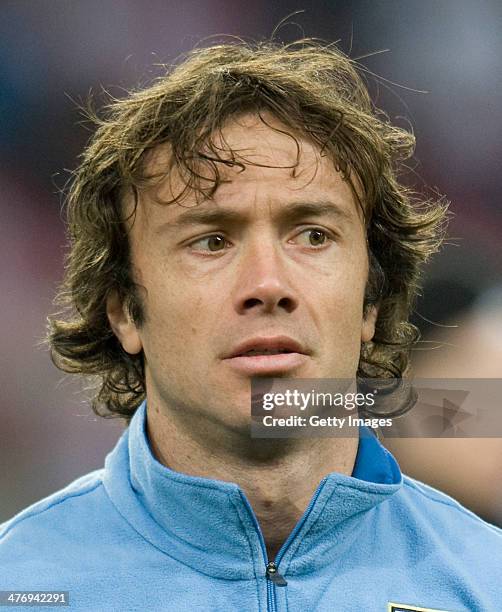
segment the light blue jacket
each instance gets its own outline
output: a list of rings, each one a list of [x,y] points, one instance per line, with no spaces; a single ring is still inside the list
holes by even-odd
[[[236,484],[184,475],[162,466],[151,453],[145,431],[145,405],[141,406],[113,451],[107,457],[104,469],[88,474],[0,526],[0,590],[69,590],[70,608],[47,608],[97,612],[180,611],[389,612],[391,602],[418,608],[429,608],[454,612],[500,612],[502,608],[502,532],[484,522],[445,495],[402,474],[395,460],[372,435],[362,436],[352,478],[331,472],[322,480],[305,513],[275,558],[276,572],[267,572],[266,549],[255,515],[241,489]]]

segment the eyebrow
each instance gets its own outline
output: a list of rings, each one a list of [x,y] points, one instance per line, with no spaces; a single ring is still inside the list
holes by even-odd
[[[299,202],[293,202],[282,208],[275,216],[280,222],[293,222],[306,217],[316,218],[327,216],[340,221],[349,222],[354,222],[354,214],[332,201],[321,200],[323,201]],[[199,205],[194,207],[182,213],[173,221],[163,224],[158,228],[159,232],[165,230],[166,226],[178,229],[192,225],[235,224],[243,223],[247,217],[246,213],[233,209],[221,207],[209,209],[199,208]]]

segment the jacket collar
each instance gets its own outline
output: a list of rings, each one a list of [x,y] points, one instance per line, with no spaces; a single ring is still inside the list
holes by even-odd
[[[237,484],[187,475],[171,470],[157,461],[150,449],[146,432],[146,403],[142,403],[115,448],[105,459],[104,485],[111,500],[124,519],[147,541],[162,552],[199,571],[215,577],[230,579],[250,579],[264,575],[266,558],[263,540],[254,514],[243,492]],[[330,561],[336,553],[336,544],[354,530],[350,527],[366,513],[375,510],[402,487],[402,476],[396,461],[371,433],[362,432],[353,476],[349,477],[333,472],[323,479],[308,508],[279,553],[281,571],[290,573],[307,573]]]

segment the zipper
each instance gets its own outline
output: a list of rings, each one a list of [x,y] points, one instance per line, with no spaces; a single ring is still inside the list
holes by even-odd
[[[279,573],[278,568],[279,563],[292,541],[307,519],[328,477],[324,477],[320,482],[316,490],[300,520],[281,547],[274,561],[269,561],[262,532],[253,510],[245,495],[241,494],[245,504],[248,508],[249,512],[259,536],[260,544],[265,562],[265,576],[267,580],[267,612],[277,612],[277,606],[275,587],[283,587],[287,586],[287,581],[282,574]]]
[[[275,586],[287,586],[287,582],[282,575],[278,573],[275,562],[268,562],[266,566],[267,590],[267,610],[270,612],[276,612],[277,608]]]
[[[281,574],[277,572],[277,567],[276,563],[272,561],[267,563],[266,568],[266,576],[269,581],[277,586],[287,586],[287,582]]]

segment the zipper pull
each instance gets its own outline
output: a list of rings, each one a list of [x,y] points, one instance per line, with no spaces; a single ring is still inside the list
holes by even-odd
[[[278,573],[276,564],[273,562],[269,562],[266,567],[266,577],[270,580],[277,586],[283,587],[287,586],[287,582],[283,576],[279,573]]]

